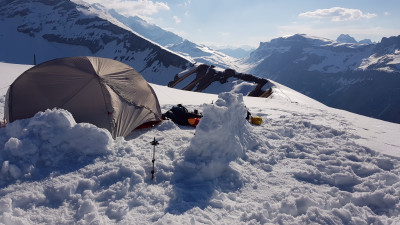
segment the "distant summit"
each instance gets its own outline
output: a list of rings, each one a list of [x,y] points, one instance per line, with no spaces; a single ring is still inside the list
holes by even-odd
[[[347,43],[364,44],[375,44],[369,39],[364,39],[360,41],[356,41],[356,39],[347,34],[342,34],[335,40],[338,42],[343,43]]]
[[[255,49],[246,50],[242,48],[222,48],[224,49],[219,49],[217,50],[229,56],[237,58],[244,58],[250,55],[251,52],[255,50]]]
[[[336,40],[337,42],[346,43],[358,43],[354,38],[347,34],[341,34]]]
[[[364,39],[358,42],[360,44],[376,44],[374,43],[369,39]]]

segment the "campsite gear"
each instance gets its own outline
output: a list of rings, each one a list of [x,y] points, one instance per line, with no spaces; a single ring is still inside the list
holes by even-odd
[[[195,112],[189,112],[186,107],[185,107],[181,104],[177,104],[179,105],[174,106],[169,110],[166,113],[162,114],[163,119],[170,119],[175,123],[180,125],[191,126],[197,126],[198,123],[203,116],[202,114],[197,111],[199,110],[195,110]]]
[[[200,118],[189,118],[188,121],[188,123],[192,126],[196,127],[200,121]]]
[[[251,118],[251,114],[248,109],[247,112],[246,120],[249,120]]]
[[[262,123],[262,118],[258,116],[252,116],[251,119],[250,118],[252,124],[257,125],[261,125]]]
[[[155,167],[155,149],[156,145],[160,144],[158,143],[160,142],[156,141],[155,136],[154,139],[151,143],[152,146],[153,144],[153,153],[152,164],[152,168],[151,172],[152,176],[152,179],[154,179]]]
[[[55,108],[60,108],[68,110],[77,122],[87,122],[110,131],[113,137],[121,136],[125,137],[133,130],[142,124],[153,124],[161,121],[161,109],[156,95],[153,89],[140,74],[131,67],[123,63],[111,59],[96,57],[78,57],[60,58],[45,62],[31,68],[23,73],[12,83],[7,92],[5,106],[5,115],[7,122],[33,117],[37,112]]]
[[[7,124],[5,120],[5,119],[4,117],[3,121],[0,122],[0,128],[6,127],[6,123]]]

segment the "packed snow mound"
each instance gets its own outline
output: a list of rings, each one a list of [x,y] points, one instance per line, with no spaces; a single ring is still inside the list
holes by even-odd
[[[216,104],[207,104],[203,105],[203,117],[196,129],[195,137],[191,139],[190,145],[185,153],[184,161],[180,170],[192,175],[184,177],[192,177],[192,180],[201,181],[214,179],[220,176],[225,172],[230,169],[229,163],[239,158],[245,158],[247,150],[252,149],[258,145],[256,136],[252,132],[251,126],[246,119],[247,111],[243,101],[243,95],[226,92],[219,94]]]
[[[112,142],[112,138],[110,134],[107,130],[98,128],[92,124],[84,123],[76,123],[73,117],[68,111],[61,109],[49,109],[44,112],[37,113],[33,118],[16,121],[7,125],[5,129],[0,129],[0,186],[4,185],[4,182],[17,179],[37,178],[36,175],[43,174],[43,170],[51,168],[55,169],[58,168],[62,170],[64,165],[78,165],[88,160],[87,156],[103,155],[109,153],[109,148]]]

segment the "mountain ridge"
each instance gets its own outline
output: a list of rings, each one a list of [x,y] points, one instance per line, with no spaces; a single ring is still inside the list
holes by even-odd
[[[396,74],[400,73],[400,36],[396,37],[382,38],[381,42],[374,44],[342,43],[328,39],[299,34],[273,39],[268,42],[261,42],[259,47],[244,59],[234,59],[205,46],[196,44],[187,40],[165,47],[143,36],[118,20],[99,5],[92,6],[81,1],[34,0],[28,3],[21,0],[16,0],[0,7],[0,27],[8,32],[0,35],[0,45],[5,51],[0,51],[0,60],[15,63],[32,64],[34,55],[41,62],[58,57],[64,57],[80,55],[88,55],[112,58],[130,65],[137,70],[150,82],[166,86],[178,78],[182,81],[174,87],[182,89],[196,80],[195,76],[212,78],[214,82],[209,83],[209,87],[202,87],[201,91],[209,91],[213,93],[220,91],[237,91],[246,95],[253,92],[264,93],[270,88],[267,83],[257,92],[259,83],[242,80],[242,76],[230,76],[226,79],[226,67],[234,70],[233,74],[244,74],[277,81],[330,106],[369,116],[394,122],[400,122],[400,104],[397,99],[400,94],[396,88],[399,82]],[[216,71],[209,75],[193,73],[191,77],[184,75],[205,63],[213,71],[213,65],[217,66]],[[197,78],[198,83],[190,85],[195,87],[205,82]],[[378,101],[379,96],[383,96],[384,101]],[[371,96],[371,90],[375,91],[376,96]],[[368,96],[368,98],[359,98],[359,96]]]
[[[242,70],[242,68],[238,65],[239,59],[234,57],[229,56],[229,55],[205,45],[195,43],[171,32],[163,29],[157,25],[151,24],[137,16],[129,17],[122,15],[112,9],[108,9],[99,4],[93,4],[98,8],[105,12],[109,13],[116,19],[125,25],[146,38],[165,47],[166,48],[183,56],[193,61],[216,66],[226,69],[231,68],[237,70]]]
[[[197,67],[196,63],[190,58],[174,52],[144,37],[119,21],[109,14],[108,11],[97,5],[93,6],[80,0],[64,0],[60,1],[54,0],[35,0],[28,2],[21,0],[16,0],[0,7],[0,28],[10,31],[0,36],[0,47],[6,51],[0,51],[0,60],[13,63],[32,64],[35,58],[38,63],[60,57],[79,56],[85,55],[110,58],[120,61],[129,65],[139,72],[150,82],[166,86],[175,76],[184,72],[188,69]]]
[[[346,110],[360,114],[393,122],[400,123],[400,90],[397,88],[400,84],[400,36],[385,38],[379,43],[375,44],[341,43],[327,39],[300,34],[273,39],[269,42],[262,42],[259,47],[246,59],[246,63],[251,65],[248,73],[274,80],[296,90],[329,106]]]

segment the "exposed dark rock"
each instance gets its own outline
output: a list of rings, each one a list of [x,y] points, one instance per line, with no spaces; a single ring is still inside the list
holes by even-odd
[[[381,42],[377,44],[376,45],[375,51],[379,54],[385,54],[390,53],[394,50],[392,49],[400,49],[400,35],[398,36],[394,36],[387,38],[386,37],[382,38]]]
[[[170,87],[174,87],[184,80],[188,78],[191,74],[196,74],[195,79],[183,88],[183,90],[199,92],[203,92],[207,88],[214,82],[218,82],[221,84],[227,83],[229,78],[236,78],[236,79],[254,83],[257,84],[255,89],[249,93],[249,96],[253,96],[258,97],[263,95],[263,94],[270,89],[265,90],[265,86],[268,82],[268,80],[264,78],[257,77],[249,74],[238,73],[232,69],[227,69],[223,71],[216,71],[214,67],[205,64],[201,64],[193,70],[181,76],[175,76],[174,81],[172,81],[167,85]]]

